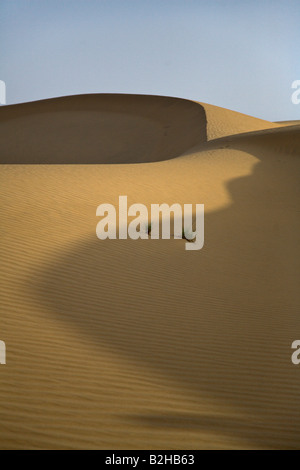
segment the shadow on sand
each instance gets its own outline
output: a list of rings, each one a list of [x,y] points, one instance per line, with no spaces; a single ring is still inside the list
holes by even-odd
[[[78,243],[76,247],[64,253],[33,280],[33,288],[41,303],[47,302],[59,320],[75,326],[98,346],[103,345],[141,365],[146,366],[155,374],[166,377],[177,387],[198,398],[208,396],[228,405],[237,413],[230,418],[202,417],[177,414],[163,416],[127,416],[126,419],[137,420],[152,428],[182,428],[214,431],[247,439],[254,446],[299,448],[300,420],[299,401],[297,397],[300,383],[299,370],[291,364],[291,343],[299,334],[300,329],[297,251],[299,226],[296,210],[299,205],[299,167],[297,159],[270,152],[256,165],[252,175],[230,181],[227,186],[233,202],[229,208],[205,215],[205,247],[199,251],[184,251],[184,240],[121,240],[100,241],[94,236]]]

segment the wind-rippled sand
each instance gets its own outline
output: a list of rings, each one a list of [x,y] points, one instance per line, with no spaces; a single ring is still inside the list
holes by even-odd
[[[291,363],[291,343],[300,337],[299,290],[299,184],[300,122],[272,123],[206,104],[173,98],[121,95],[82,95],[9,106],[0,107],[1,250],[0,255],[0,339],[6,342],[8,364],[0,366],[0,448],[199,449],[300,448],[300,408],[299,401],[300,367]],[[201,251],[185,251],[185,240],[99,240],[96,236],[96,207],[106,202],[118,205],[118,195],[128,195],[128,203],[205,203],[205,244]]]

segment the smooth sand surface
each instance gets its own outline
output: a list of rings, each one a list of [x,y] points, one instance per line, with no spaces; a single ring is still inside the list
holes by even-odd
[[[0,108],[1,207],[0,298],[1,304],[0,339],[7,343],[7,365],[0,365],[0,448],[197,449],[223,449],[300,448],[300,408],[299,401],[300,367],[291,363],[291,343],[300,337],[299,292],[299,181],[300,125],[268,122],[206,104],[173,98],[121,95],[88,95],[62,98]],[[117,205],[119,195],[128,195],[128,203],[205,203],[205,245],[201,251],[185,251],[185,240],[100,240],[96,238],[96,206],[105,202]]]

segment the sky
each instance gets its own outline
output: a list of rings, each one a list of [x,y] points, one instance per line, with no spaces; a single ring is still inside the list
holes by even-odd
[[[300,119],[300,104],[292,104],[292,83],[300,78],[300,0],[0,0],[0,79],[6,83],[6,105],[66,95],[93,93],[125,93],[173,96],[213,104],[271,121]]]

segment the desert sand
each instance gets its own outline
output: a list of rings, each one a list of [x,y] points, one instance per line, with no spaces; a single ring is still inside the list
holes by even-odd
[[[299,292],[299,188],[300,122],[273,123],[203,103],[167,97],[98,94],[67,97],[0,107],[1,219],[0,284],[1,294],[0,339],[6,342],[7,365],[0,365],[0,448],[63,449],[252,449],[300,448],[300,408],[299,401],[300,367],[291,363],[291,343],[300,337]],[[96,236],[96,207],[105,202],[117,205],[119,195],[127,195],[129,203],[205,203],[205,244],[201,251],[185,251],[183,240],[99,240]]]

